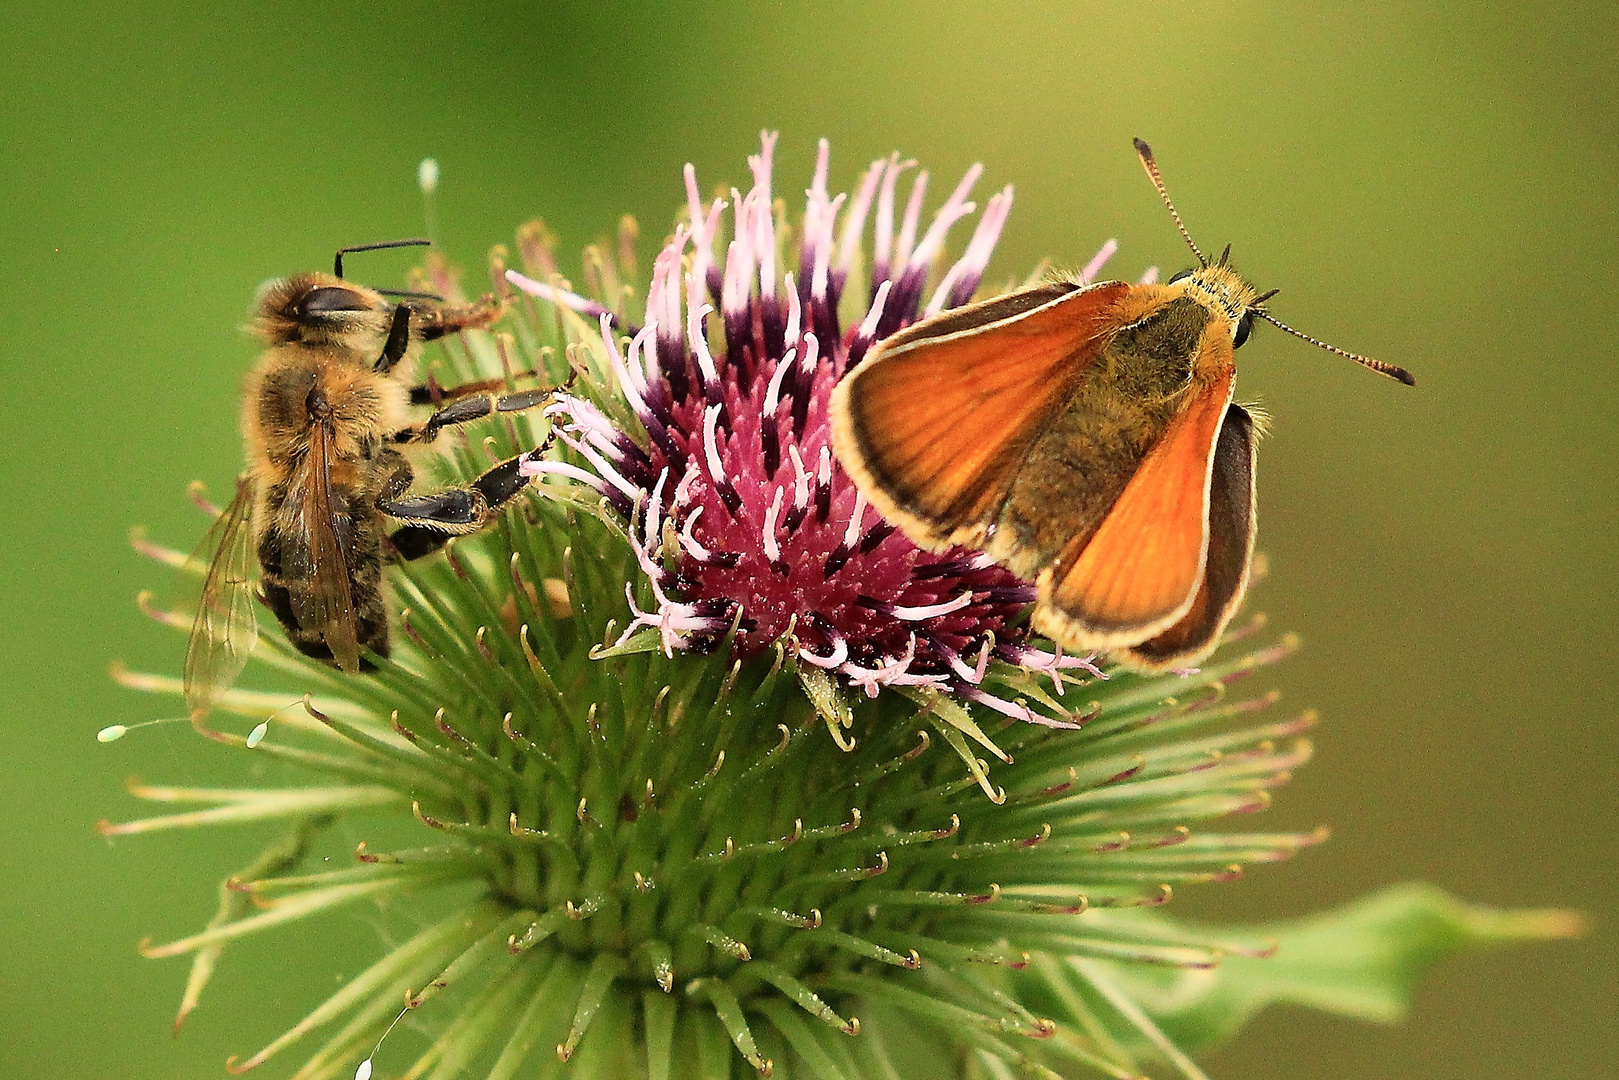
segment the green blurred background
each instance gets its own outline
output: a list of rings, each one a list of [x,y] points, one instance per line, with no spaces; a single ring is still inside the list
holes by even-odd
[[[992,275],[1020,274],[1043,257],[1078,266],[1108,235],[1120,238],[1119,273],[1189,261],[1129,149],[1132,134],[1151,140],[1191,229],[1206,249],[1226,243],[1258,287],[1285,286],[1273,309],[1310,334],[1414,368],[1421,386],[1410,391],[1263,327],[1244,351],[1240,392],[1276,416],[1262,453],[1261,540],[1274,568],[1257,601],[1308,648],[1274,674],[1291,703],[1323,709],[1318,758],[1281,797],[1263,827],[1335,826],[1335,841],[1290,865],[1183,896],[1183,912],[1259,918],[1302,913],[1397,879],[1420,878],[1497,905],[1579,905],[1595,917],[1587,940],[1460,958],[1430,979],[1408,1024],[1388,1030],[1279,1009],[1208,1063],[1216,1077],[1586,1077],[1619,1075],[1615,766],[1619,415],[1614,344],[1619,20],[1612,4],[1200,3],[1068,3],[598,6],[240,5],[226,13],[173,3],[7,5],[0,13],[0,255],[8,308],[0,355],[10,400],[0,553],[0,859],[0,1076],[215,1078],[227,1053],[252,1050],[376,947],[363,915],[240,948],[177,1043],[168,1035],[186,964],[140,960],[133,943],[198,927],[213,910],[212,884],[257,848],[238,832],[100,841],[91,823],[132,811],[122,778],[207,782],[219,757],[178,725],[100,747],[93,732],[168,707],[111,685],[108,660],[175,673],[182,642],[136,612],[133,595],[168,578],[128,550],[130,525],[187,548],[203,527],[182,493],[193,477],[224,490],[239,467],[235,401],[254,349],[238,328],[262,278],[326,264],[335,246],[421,231],[415,165],[428,154],[442,162],[441,230],[452,255],[480,273],[484,251],[530,215],[548,219],[570,256],[631,211],[655,244],[682,200],[680,166],[693,161],[704,184],[742,182],[762,125],[782,129],[777,189],[791,197],[807,183],[816,137],[832,139],[834,191],[891,148],[920,158],[946,186],[974,159],[987,162],[983,191],[1014,182],[1018,199]]]

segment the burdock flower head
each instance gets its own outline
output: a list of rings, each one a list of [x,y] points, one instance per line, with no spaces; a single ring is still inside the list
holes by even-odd
[[[1182,884],[1222,881],[1315,844],[1325,832],[1241,832],[1229,819],[1259,810],[1309,755],[1310,714],[1270,717],[1274,693],[1241,694],[1237,681],[1291,650],[1292,640],[1215,656],[1201,671],[1148,678],[1046,647],[1025,628],[1029,587],[973,551],[921,552],[867,506],[829,451],[827,401],[836,380],[887,334],[977,295],[1013,197],[1009,187],[990,197],[960,253],[946,254],[980,171],[976,165],[930,217],[923,172],[899,212],[899,157],[874,161],[849,196],[831,194],[824,142],[800,222],[773,196],[768,134],[748,189],[705,202],[688,166],[688,215],[656,258],[644,300],[637,298],[633,223],[624,223],[615,252],[586,249],[582,290],[562,280],[543,225],[519,232],[520,274],[493,257],[497,288],[517,285],[505,323],[445,339],[424,377],[426,396],[465,381],[557,388],[549,408],[485,420],[433,467],[443,483],[463,482],[520,453],[534,482],[491,529],[389,570],[397,647],[354,676],[306,659],[277,632],[261,636],[256,659],[278,689],[231,689],[192,724],[227,753],[258,755],[262,783],[248,787],[132,785],[136,797],[195,807],[101,827],[109,836],[215,824],[280,824],[283,832],[223,884],[219,912],[206,928],[143,951],[195,957],[179,1018],[189,1015],[231,941],[363,902],[391,929],[373,964],[231,1069],[240,1072],[304,1047],[296,1077],[725,1077],[736,1072],[844,1078],[1201,1074],[1187,1053],[1224,1036],[1267,1000],[1290,995],[1365,1015],[1394,1016],[1422,961],[1472,939],[1567,932],[1566,917],[1479,912],[1423,890],[1398,892],[1301,925],[1213,932],[1166,919],[1159,909]],[[455,276],[429,260],[426,285],[457,300]],[[178,694],[179,681],[118,671],[130,685]],[[139,538],[139,549],[195,573],[186,557]],[[339,818],[364,841],[343,853],[330,826]],[[190,617],[144,604],[160,621],[188,629]]]
[[[941,691],[1023,720],[1059,725],[1072,722],[1064,709],[1045,710],[990,688],[1006,679],[989,661],[1047,672],[1061,695],[1061,667],[1101,674],[1087,658],[1066,657],[1030,645],[1021,615],[1034,590],[975,551],[924,553],[872,510],[832,454],[827,409],[832,387],[876,342],[921,318],[961,305],[976,293],[1013,200],[1010,185],[990,198],[963,255],[943,259],[951,227],[976,209],[969,197],[983,169],[972,167],[922,230],[928,173],[916,174],[902,217],[896,220],[897,181],[914,164],[894,156],[871,163],[852,198],[828,195],[829,147],[822,141],[792,264],[790,230],[771,191],[774,136],[767,134],[752,165],[753,188],[704,204],[693,169],[686,172],[690,217],[657,256],[641,325],[622,327],[605,306],[510,270],[506,276],[518,287],[597,319],[614,387],[631,414],[621,425],[581,393],[559,396],[560,437],[590,464],[589,482],[629,525],[627,536],[649,581],[652,603],[636,612],[616,645],[622,648],[643,628],[655,631],[662,649],[708,649],[735,624],[734,651],[745,658],[786,640],[801,663],[829,672],[874,698],[883,686]],[[574,466],[542,458],[525,467],[534,473],[578,475]],[[874,249],[867,273],[862,242],[870,218]],[[730,239],[716,258],[729,203]]]

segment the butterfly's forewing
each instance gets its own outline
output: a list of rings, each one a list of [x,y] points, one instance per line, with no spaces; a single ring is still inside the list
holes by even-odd
[[[360,670],[356,615],[352,598],[348,560],[337,530],[351,535],[352,527],[347,506],[334,507],[331,489],[330,465],[333,454],[333,432],[327,423],[316,423],[311,430],[311,443],[303,474],[287,500],[294,513],[293,527],[283,549],[283,565],[295,618],[303,629],[319,631],[339,667],[350,673]]]
[[[967,306],[942,317],[920,323],[886,340],[837,386],[832,399],[833,442],[840,459],[878,510],[920,545],[937,549],[957,544],[981,547],[1018,470],[1052,413],[1063,406],[1076,380],[1096,357],[1104,332],[1112,326],[1106,314],[1131,287],[1114,281],[1087,287],[1058,282]]]
[[[207,567],[190,635],[183,671],[183,689],[188,710],[194,715],[206,714],[223,690],[229,687],[242,670],[258,639],[252,582],[252,530],[247,527],[254,506],[253,486],[244,475],[229,506],[217,517],[192,560]]]
[[[1209,498],[1209,539],[1203,581],[1189,611],[1164,632],[1124,652],[1132,666],[1150,669],[1185,666],[1197,662],[1213,647],[1241,601],[1248,583],[1255,532],[1254,508],[1256,443],[1253,418],[1240,404],[1228,406],[1215,446]]]
[[[1055,562],[1037,578],[1040,599],[1032,620],[1036,629],[1072,649],[1113,649],[1138,643],[1169,628],[1189,611],[1203,579],[1207,549],[1210,481],[1216,441],[1231,398],[1234,375],[1229,342],[1215,341],[1211,347],[1224,354],[1200,358],[1199,367],[1205,374],[1189,391],[1184,405],[1169,422],[1094,533],[1075,536]]]

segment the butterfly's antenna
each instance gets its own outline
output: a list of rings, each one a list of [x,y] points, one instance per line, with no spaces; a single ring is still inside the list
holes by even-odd
[[[1162,179],[1150,148],[1141,138],[1134,138],[1134,146],[1149,177],[1172,216],[1182,236],[1203,267],[1207,267],[1211,264],[1192,239],[1173,204]]]
[[[1254,310],[1253,312],[1288,333],[1334,354],[1344,357],[1372,370],[1395,379],[1407,385],[1415,386],[1414,376],[1407,370],[1366,356],[1349,352],[1326,343],[1301,332],[1283,323],[1268,313],[1261,310]]]
[[[415,238],[346,247],[338,250],[334,260],[334,277],[343,278],[343,258],[345,254],[412,246],[430,246],[431,242],[427,239]]]

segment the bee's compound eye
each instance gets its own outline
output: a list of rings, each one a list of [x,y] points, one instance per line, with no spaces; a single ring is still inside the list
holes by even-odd
[[[365,297],[351,289],[341,287],[327,286],[310,290],[296,305],[296,311],[299,316],[317,315],[336,312],[369,310],[370,306]]]
[[[1237,348],[1243,345],[1250,335],[1254,319],[1253,312],[1245,312],[1236,323],[1233,333],[1233,348]]]
[[[1173,284],[1189,277],[1194,273],[1193,269],[1187,268],[1176,273],[1170,278],[1168,283]]]

